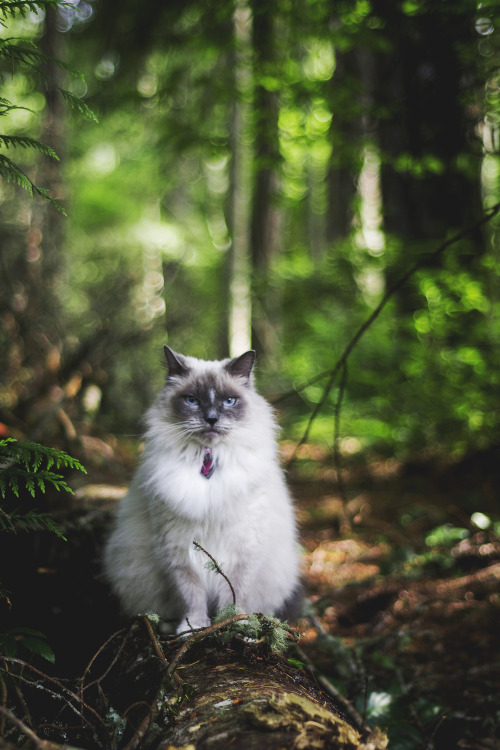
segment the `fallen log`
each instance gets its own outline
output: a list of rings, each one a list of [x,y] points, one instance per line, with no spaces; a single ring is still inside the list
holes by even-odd
[[[285,657],[270,650],[271,640],[284,637],[273,632],[276,620],[261,617],[259,639],[249,641],[244,634],[248,619],[239,614],[203,630],[195,632],[179,645],[179,639],[170,641],[155,634],[149,620],[144,617],[141,623],[150,643],[146,645],[141,638],[135,638],[121,654],[119,667],[114,677],[115,687],[109,686],[110,699],[117,687],[121,685],[121,695],[115,697],[121,705],[116,714],[128,722],[123,729],[123,750],[168,750],[236,747],[242,750],[290,748],[305,750],[311,748],[381,750],[387,746],[387,737],[378,730],[372,730],[349,716],[346,706],[324,693],[305,672],[291,665]],[[143,693],[145,683],[151,683],[151,661],[143,659],[148,650],[156,658],[155,687],[143,706],[125,707],[127,701],[138,702]],[[136,687],[123,703],[126,682]],[[131,659],[130,646],[134,649],[141,640],[142,646]],[[238,627],[243,619],[244,623],[239,634]],[[121,670],[128,664],[126,676]]]
[[[367,727],[349,704],[324,692],[305,670],[296,667],[281,653],[293,637],[293,631],[278,620],[258,615],[237,614],[223,619],[206,628],[175,637],[159,635],[155,616],[140,616],[127,627],[111,635],[93,657],[76,684],[69,685],[16,658],[1,656],[0,681],[8,709],[0,710],[0,749],[18,746],[48,750],[83,748],[87,750],[193,750],[233,747],[242,750],[273,750],[293,748],[297,750],[382,750],[387,747],[387,738],[381,731]]]

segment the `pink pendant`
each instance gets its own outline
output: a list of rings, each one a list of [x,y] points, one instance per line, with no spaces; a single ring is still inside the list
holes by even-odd
[[[215,469],[215,463],[212,457],[211,449],[206,448],[204,454],[203,462],[201,470],[201,474],[208,479],[211,477]]]

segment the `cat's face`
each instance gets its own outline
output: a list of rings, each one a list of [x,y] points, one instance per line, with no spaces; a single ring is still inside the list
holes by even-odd
[[[183,430],[186,437],[191,438],[204,445],[214,444],[234,430],[244,420],[248,407],[248,394],[251,387],[250,378],[255,356],[253,351],[247,352],[237,359],[220,362],[206,362],[182,356],[165,347],[165,351],[169,372],[164,392],[168,400],[170,416],[179,428]]]

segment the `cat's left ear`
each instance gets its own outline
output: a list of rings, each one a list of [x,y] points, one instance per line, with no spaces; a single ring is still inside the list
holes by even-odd
[[[251,350],[243,354],[237,358],[231,360],[225,367],[232,376],[237,377],[244,378],[245,384],[249,384],[251,372],[255,361],[255,351]]]
[[[169,376],[182,376],[188,374],[188,368],[184,365],[182,356],[175,352],[166,345],[164,345],[164,351],[167,362],[169,372]]]

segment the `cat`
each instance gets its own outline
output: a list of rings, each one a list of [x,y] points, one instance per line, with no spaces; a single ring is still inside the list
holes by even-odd
[[[105,573],[126,614],[133,615],[153,611],[180,632],[210,625],[210,617],[234,599],[228,581],[209,567],[209,558],[192,543],[197,542],[216,560],[234,588],[237,608],[244,613],[262,612],[267,615],[289,616],[300,597],[298,542],[293,506],[279,463],[276,438],[277,428],[271,407],[253,388],[254,351],[249,351],[234,359],[207,361],[177,353],[164,346],[168,369],[165,385],[147,414],[144,455],[127,494],[121,502],[113,529],[105,547],[104,562]]]

